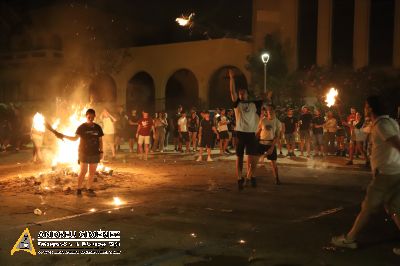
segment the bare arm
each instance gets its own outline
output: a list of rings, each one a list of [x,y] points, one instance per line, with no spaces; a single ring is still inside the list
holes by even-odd
[[[232,69],[229,69],[228,74],[229,72],[230,84],[230,90],[231,98],[232,102],[236,102],[238,97],[237,96],[236,90],[235,86],[234,73]]]
[[[63,138],[65,138],[72,141],[75,141],[79,139],[79,136],[77,135],[73,136],[69,136],[63,135]]]
[[[396,135],[391,137],[386,140],[392,147],[396,149],[400,152],[400,139],[399,135]]]

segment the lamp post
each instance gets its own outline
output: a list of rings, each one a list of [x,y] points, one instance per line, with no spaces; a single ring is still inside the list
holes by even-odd
[[[261,59],[264,64],[264,93],[266,93],[266,76],[267,64],[269,60],[270,57],[268,53],[266,52],[265,52],[261,55]]]

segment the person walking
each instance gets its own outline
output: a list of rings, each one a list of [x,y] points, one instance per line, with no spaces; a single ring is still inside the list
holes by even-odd
[[[281,131],[281,122],[277,119],[272,105],[267,105],[266,112],[268,113],[260,120],[256,134],[259,139],[259,151],[261,156],[266,155],[267,159],[271,161],[272,170],[275,180],[275,184],[279,185],[281,184],[278,173],[277,160],[277,152],[276,145],[280,137]]]
[[[335,246],[355,249],[358,247],[358,241],[360,233],[365,227],[369,221],[372,215],[378,211],[380,207],[384,206],[386,211],[400,230],[400,133],[399,126],[396,121],[388,116],[385,108],[383,99],[379,96],[371,96],[367,98],[364,109],[366,116],[370,116],[372,121],[371,134],[371,140],[372,144],[371,157],[372,180],[369,185],[364,199],[361,206],[361,210],[357,216],[350,231],[346,234],[333,237],[330,242]],[[393,251],[396,255],[400,255],[400,248],[394,248]]]
[[[328,110],[326,120],[324,124],[324,139],[325,143],[324,148],[325,155],[332,154],[334,154],[336,150],[335,147],[335,137],[337,129],[337,121],[332,112]]]
[[[109,111],[106,107],[101,114],[100,116],[100,120],[102,121],[104,137],[103,139],[104,143],[104,151],[105,151],[104,155],[104,159],[107,159],[109,150],[111,151],[112,160],[113,158],[114,160],[116,155],[115,146],[115,127],[114,123],[117,121],[115,117],[109,113]]]
[[[128,129],[129,143],[129,147],[130,153],[133,153],[134,151],[134,144],[136,143],[137,152],[138,150],[137,140],[136,136],[138,125],[138,121],[137,114],[136,110],[131,110],[131,114],[128,118]]]
[[[153,121],[154,120],[149,117],[149,113],[147,111],[143,111],[142,113],[142,117],[138,122],[138,127],[136,135],[137,140],[138,138],[138,143],[140,159],[148,160],[148,157],[150,142],[150,136],[153,131],[153,138],[154,136],[154,131],[155,133]],[[144,146],[144,152],[143,149],[143,144]]]
[[[311,127],[312,127],[313,136],[314,154],[314,158],[319,156],[323,157],[324,148],[323,137],[323,126],[325,122],[325,121],[321,114],[320,110],[316,109],[314,112],[315,114],[313,118]]]
[[[224,153],[229,154],[231,153],[228,149],[229,136],[228,129],[228,125],[230,122],[227,117],[226,114],[226,110],[223,108],[221,108],[219,117],[217,119],[217,130],[219,134],[219,138],[220,154],[223,155]]]

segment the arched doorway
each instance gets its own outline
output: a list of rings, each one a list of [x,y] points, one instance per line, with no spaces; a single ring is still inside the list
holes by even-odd
[[[235,74],[235,81],[236,89],[241,88],[248,89],[248,86],[246,78],[242,71],[236,67],[230,66],[224,66],[215,71],[212,75],[210,79],[209,86],[209,102],[210,108],[219,108],[217,107],[232,108],[232,103],[230,93],[229,82],[228,69],[233,69]]]
[[[117,98],[117,89],[116,84],[114,80],[110,75],[106,74],[100,74],[93,78],[93,79],[89,87],[89,96],[92,97],[93,101],[96,102],[115,102]]]
[[[178,105],[182,105],[185,110],[192,107],[197,107],[199,104],[198,82],[193,72],[187,69],[182,69],[177,71],[168,79],[166,87],[166,110],[171,111],[175,111]]]
[[[127,110],[137,110],[139,113],[145,110],[151,113],[155,112],[155,87],[153,79],[149,73],[142,71],[137,73],[128,81],[126,93],[126,104]]]

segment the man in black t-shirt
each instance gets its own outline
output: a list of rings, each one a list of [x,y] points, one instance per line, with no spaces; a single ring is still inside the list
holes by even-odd
[[[200,142],[199,156],[197,160],[198,162],[202,161],[202,158],[203,148],[207,149],[207,159],[208,163],[213,161],[211,157],[211,148],[213,144],[213,133],[217,134],[218,138],[219,138],[218,132],[217,131],[214,125],[212,120],[210,119],[210,115],[209,111],[205,111],[204,114],[204,119],[200,122],[199,135],[199,144]]]
[[[311,128],[312,116],[308,109],[305,105],[302,109],[302,113],[299,120],[300,143],[300,145],[301,156],[304,156],[304,147],[306,144],[307,153],[307,157],[309,158],[311,154],[311,136],[310,132]]]
[[[312,125],[313,137],[314,147],[315,151],[314,156],[315,157],[319,156],[318,152],[319,150],[320,154],[321,158],[323,155],[323,145],[324,147],[323,138],[323,126],[325,122],[325,119],[321,116],[321,112],[317,109],[315,111],[315,116],[313,117],[311,127]]]
[[[295,132],[297,131],[298,121],[293,115],[293,110],[288,108],[287,115],[283,120],[283,128],[282,130],[285,136],[286,144],[286,145],[288,152],[287,156],[295,156],[294,152],[295,144]]]
[[[87,191],[89,196],[95,196],[96,194],[92,188],[95,172],[96,174],[97,164],[99,163],[103,153],[103,149],[102,136],[104,135],[102,129],[98,124],[94,123],[95,116],[95,111],[92,109],[88,109],[86,112],[87,121],[78,127],[76,131],[75,136],[66,136],[62,134],[58,133],[60,136],[60,138],[65,138],[74,141],[80,139],[79,148],[79,158],[78,162],[80,165],[80,170],[78,178],[78,182],[77,195],[80,196],[82,195],[82,187],[85,176],[89,168],[88,184],[87,185],[88,190]]]

